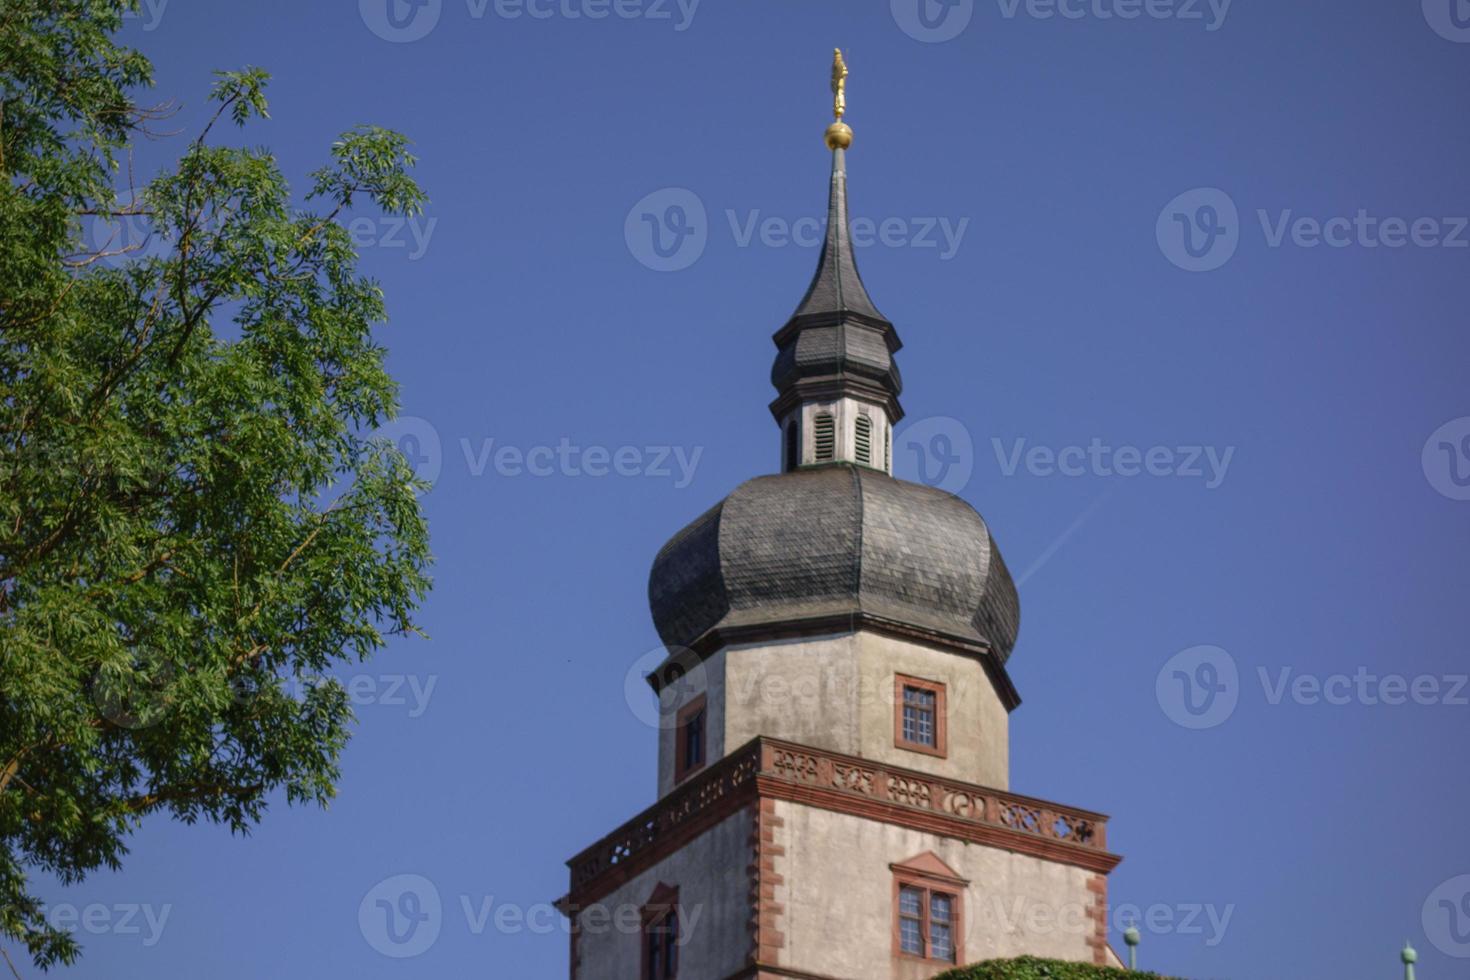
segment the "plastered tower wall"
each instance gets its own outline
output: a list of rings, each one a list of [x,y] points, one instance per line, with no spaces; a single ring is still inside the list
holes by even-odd
[[[777,920],[784,939],[778,965],[801,976],[840,977],[849,980],[916,980],[934,975],[942,966],[895,955],[893,933],[894,875],[890,867],[930,852],[970,883],[962,890],[963,960],[967,962],[1025,954],[1092,963],[1104,940],[1097,926],[1105,914],[1105,878],[1100,874],[1067,864],[970,843],[870,819],[779,801],[777,839],[785,851],[775,864],[783,880],[772,900],[785,911]]]
[[[731,647],[718,651],[661,692],[661,717],[675,720],[678,710],[703,694],[708,712],[708,746],[711,762],[760,734],[1000,789],[1008,789],[1008,713],[980,661],[889,636],[861,631],[842,635]],[[948,747],[944,758],[895,746],[894,719],[898,676],[916,677],[946,686]],[[659,796],[667,795],[674,787],[677,730],[671,722],[660,729]]]
[[[748,807],[735,813],[575,914],[571,972],[575,980],[637,980],[642,974],[641,912],[660,884],[678,887],[682,942],[679,948],[679,978],[730,978],[750,962],[751,932],[749,921],[752,905],[753,813]]]

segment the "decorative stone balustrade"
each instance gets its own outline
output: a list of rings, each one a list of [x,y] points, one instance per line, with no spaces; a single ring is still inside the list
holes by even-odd
[[[591,900],[758,798],[781,799],[901,825],[1106,872],[1121,860],[1106,850],[1105,815],[810,747],[759,737],[733,752],[567,863],[571,870],[571,902]]]

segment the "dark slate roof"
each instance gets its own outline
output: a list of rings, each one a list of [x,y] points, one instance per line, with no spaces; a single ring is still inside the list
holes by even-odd
[[[984,520],[966,502],[950,494],[863,467],[838,464],[751,479],[672,538],[655,559],[649,583],[650,604],[658,632],[667,646],[696,648],[713,633],[731,636],[861,614],[922,635],[988,646],[1001,665],[1010,656],[1019,628],[1019,601],[1014,584]]]
[[[834,153],[829,195],[828,219],[825,238],[815,275],[805,295],[792,316],[797,317],[841,311],[860,314],[872,319],[887,322],[869,296],[857,269],[851,236],[846,187],[845,151],[838,149]]]
[[[894,327],[877,309],[868,294],[857,269],[848,213],[844,150],[834,150],[826,234],[814,279],[793,315],[773,337],[778,350],[771,377],[779,394],[771,409],[779,418],[805,395],[859,394],[886,403],[895,422],[902,414],[897,402],[903,384],[891,356],[902,346]]]

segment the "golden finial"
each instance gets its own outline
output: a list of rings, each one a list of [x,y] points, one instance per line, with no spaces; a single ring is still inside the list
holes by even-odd
[[[843,120],[846,110],[846,83],[848,71],[841,48],[836,48],[834,52],[831,87],[834,99],[834,110],[835,122],[826,130],[825,137],[826,145],[833,150],[850,148],[853,136],[852,130]]]

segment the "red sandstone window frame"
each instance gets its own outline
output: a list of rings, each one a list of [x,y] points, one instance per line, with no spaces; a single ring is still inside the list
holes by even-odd
[[[640,952],[640,980],[655,980],[650,973],[650,949],[653,930],[666,924],[671,928],[673,940],[669,952],[670,956],[656,980],[672,980],[677,977],[680,944],[678,907],[679,887],[660,882],[655,888],[649,899],[641,909],[641,927],[639,932]]]
[[[705,767],[709,760],[707,695],[701,694],[690,700],[677,714],[674,727],[675,753],[674,782],[678,783]],[[701,726],[700,745],[700,759],[691,761],[688,757],[687,728],[696,722]]]
[[[946,684],[902,674],[895,674],[894,724],[894,745],[898,748],[946,759],[948,754],[947,737],[947,703]],[[931,693],[935,696],[934,714],[935,743],[933,746],[905,739],[903,722],[906,689],[914,689]]]
[[[964,899],[968,881],[925,867],[918,867],[911,864],[889,865],[893,875],[892,900],[892,955],[897,959],[963,966],[966,962],[964,952]],[[922,956],[905,951],[902,944],[901,892],[907,887],[921,892],[921,935],[925,952]],[[950,927],[953,959],[937,958],[931,955],[932,948],[930,919],[932,896],[937,894],[949,898],[951,905]],[[950,870],[930,853],[916,860],[925,864]]]

